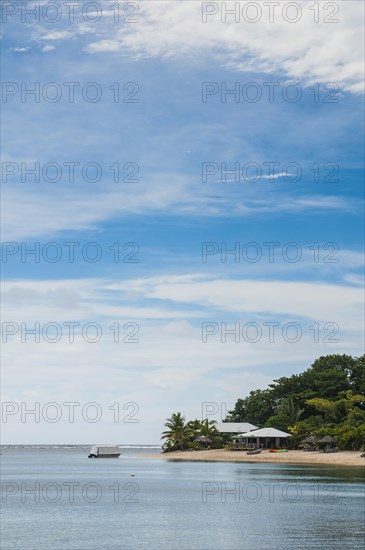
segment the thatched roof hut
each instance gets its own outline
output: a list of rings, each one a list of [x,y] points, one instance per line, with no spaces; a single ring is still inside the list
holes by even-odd
[[[319,442],[319,438],[316,437],[312,435],[311,435],[307,437],[302,441],[302,443],[311,444],[315,444]]]
[[[330,444],[335,443],[337,442],[336,438],[333,437],[329,435],[325,436],[317,442],[322,443]]]

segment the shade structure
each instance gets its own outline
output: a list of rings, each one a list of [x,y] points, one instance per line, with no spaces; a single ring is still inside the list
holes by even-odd
[[[326,436],[325,436],[317,442],[322,443],[336,443],[337,440],[333,437],[328,435]]]
[[[238,437],[244,438],[266,438],[264,437],[271,438],[282,438],[293,437],[289,434],[280,430],[270,427],[268,428],[263,428],[240,434],[239,435]]]
[[[211,439],[206,436],[201,435],[194,439],[194,442],[196,442],[208,444],[212,444],[214,442]]]
[[[311,435],[307,437],[303,440],[303,443],[313,444],[318,443],[319,439],[316,437],[312,435]]]

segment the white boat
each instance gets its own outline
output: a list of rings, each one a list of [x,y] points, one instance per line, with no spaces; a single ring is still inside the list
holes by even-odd
[[[120,448],[117,446],[113,446],[110,445],[106,446],[92,446],[90,450],[90,455],[89,453],[88,458],[117,458],[120,456],[121,452]]]

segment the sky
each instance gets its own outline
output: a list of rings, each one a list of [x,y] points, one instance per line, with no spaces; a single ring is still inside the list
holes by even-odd
[[[363,3],[358,1],[316,2],[202,2],[195,0],[143,0],[139,2],[2,2],[2,130],[4,138],[2,161],[2,440],[9,444],[86,443],[159,444],[164,422],[174,412],[180,411],[188,418],[221,420],[237,401],[256,388],[265,389],[274,379],[306,370],[320,355],[343,353],[359,357],[363,352],[363,145]]]

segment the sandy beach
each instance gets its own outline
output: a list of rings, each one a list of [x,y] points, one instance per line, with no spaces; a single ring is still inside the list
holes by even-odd
[[[247,455],[245,451],[228,451],[224,449],[211,450],[186,452],[178,451],[167,453],[144,455],[147,458],[170,460],[207,461],[238,462],[242,462],[251,463],[256,462],[279,463],[308,464],[318,464],[340,466],[365,466],[365,458],[361,458],[362,451],[341,451],[337,453],[310,452],[306,452],[298,450],[291,450],[286,453],[271,453],[265,450],[260,455]]]

